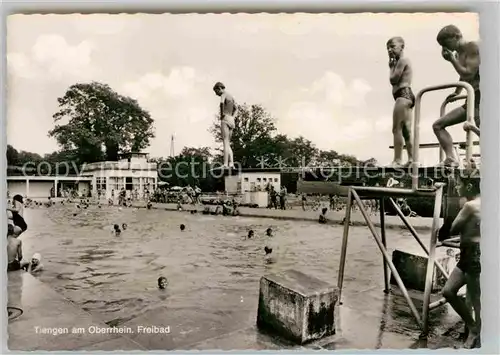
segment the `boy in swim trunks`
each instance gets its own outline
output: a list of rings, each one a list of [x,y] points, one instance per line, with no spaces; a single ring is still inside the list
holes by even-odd
[[[475,91],[474,100],[474,118],[476,127],[480,128],[480,101],[481,97],[480,88],[480,58],[479,47],[476,42],[465,42],[459,29],[453,25],[449,25],[440,30],[437,36],[437,41],[442,47],[442,55],[445,60],[450,62],[459,75],[459,80],[471,84]],[[449,167],[454,167],[458,166],[458,159],[455,155],[452,138],[445,128],[451,126],[467,121],[467,102],[464,105],[451,111],[447,114],[436,121],[433,125],[433,129],[446,156],[442,164]],[[452,98],[460,94],[463,89],[459,87],[447,98]],[[465,125],[464,129],[470,129],[470,125]]]
[[[8,260],[8,264],[7,271],[15,271],[21,269],[21,262],[23,257],[22,250],[22,241],[15,236],[14,231],[14,226],[8,223],[8,230],[7,237],[8,241],[7,248]]]
[[[234,166],[233,152],[230,144],[234,128],[235,128],[235,120],[234,116],[236,112],[236,104],[234,98],[230,94],[225,91],[225,86],[222,82],[218,82],[214,85],[213,89],[217,96],[221,96],[220,107],[221,130],[223,142],[224,158],[224,167],[228,167],[233,168]]]
[[[481,304],[480,300],[481,294],[480,283],[481,263],[480,258],[481,254],[480,243],[481,232],[480,229],[481,218],[480,213],[481,202],[480,197],[480,186],[479,179],[469,178],[471,179],[462,179],[459,185],[460,195],[466,198],[467,200],[452,224],[450,231],[450,237],[460,234],[460,259],[445,285],[443,289],[443,295],[450,304],[465,322],[466,329],[469,333],[464,346],[468,348],[480,347],[481,317]],[[463,298],[459,297],[456,293],[466,284],[468,298],[470,301],[474,310],[474,319],[470,310]]]
[[[14,231],[13,236],[17,237],[21,234],[26,231],[28,227],[23,217],[24,211],[23,197],[18,194],[13,197],[12,207],[7,209],[12,215],[8,217],[11,219],[14,226]]]
[[[402,164],[402,158],[403,146],[405,143],[408,156],[408,161],[406,166],[408,166],[413,162],[412,139],[411,135],[412,115],[412,109],[415,103],[415,97],[411,88],[412,74],[412,70],[410,62],[403,54],[405,44],[403,38],[399,37],[392,37],[387,43],[387,49],[389,57],[390,77],[390,83],[392,86],[392,92],[395,103],[393,113],[393,126],[392,130],[394,139],[394,159],[392,165],[399,168]]]

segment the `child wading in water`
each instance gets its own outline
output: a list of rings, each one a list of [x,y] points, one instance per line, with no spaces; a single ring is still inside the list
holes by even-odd
[[[412,70],[410,62],[403,54],[405,44],[403,38],[399,37],[392,37],[387,43],[387,49],[389,57],[390,77],[390,83],[392,86],[392,92],[395,103],[393,113],[393,129],[392,129],[394,140],[394,159],[392,165],[398,167],[402,165],[402,158],[403,146],[405,143],[408,156],[408,161],[404,166],[409,166],[413,161],[411,129],[412,120],[411,115],[416,100],[411,88],[412,74]]]

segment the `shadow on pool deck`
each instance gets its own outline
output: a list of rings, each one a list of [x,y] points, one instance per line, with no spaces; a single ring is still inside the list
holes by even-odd
[[[240,215],[246,217],[266,218],[290,220],[296,220],[317,222],[319,217],[320,211],[313,211],[311,210],[303,211],[299,209],[285,210],[281,210],[262,208],[239,207]],[[432,218],[420,217],[407,218],[416,231],[430,231],[432,227]],[[406,229],[401,219],[397,216],[385,215],[385,226],[389,229]],[[345,215],[345,211],[329,211],[326,216],[328,220],[328,224],[335,225],[341,225]],[[365,226],[367,225],[361,213],[356,209],[351,215],[351,224],[354,226]],[[161,209],[169,211],[177,211],[177,204],[152,203],[152,208],[157,209]],[[185,205],[183,207],[185,212],[195,210],[201,213],[206,206],[204,205]],[[370,216],[376,227],[380,227],[380,216],[378,213]],[[140,208],[145,208],[146,204],[142,202],[133,203],[133,207]],[[209,206],[213,208],[216,206]]]
[[[414,322],[407,307],[398,296],[384,294],[373,290],[361,291],[373,307],[367,308],[355,304],[349,305],[349,297],[344,294],[344,305],[338,307],[336,316],[337,334],[303,346],[298,346],[259,332],[255,326],[257,303],[250,301],[242,307],[235,303],[232,312],[205,312],[201,309],[160,307],[151,310],[117,327],[121,329],[131,328],[134,334],[89,334],[89,327],[94,326],[103,329],[111,329],[96,316],[86,312],[31,275],[22,271],[8,272],[8,305],[21,308],[24,313],[18,318],[8,323],[8,346],[10,350],[46,350],[50,351],[65,350],[101,350],[105,351],[118,350],[230,350],[329,349],[404,349],[421,347],[436,348],[451,347],[459,343],[449,336],[434,336],[425,344],[419,343],[417,339],[418,333],[400,325]],[[438,333],[443,334],[445,329],[449,333],[457,328],[457,318],[448,316],[443,317],[438,315],[433,322],[438,324]],[[151,327],[170,327],[170,334],[154,334],[138,333],[138,326]],[[37,328],[66,328],[71,333],[57,335],[37,333]],[[84,328],[85,332],[80,334],[71,334],[72,327]],[[226,295],[228,302],[236,302]]]

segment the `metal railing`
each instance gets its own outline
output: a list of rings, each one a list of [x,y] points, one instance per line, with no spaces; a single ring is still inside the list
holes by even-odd
[[[419,155],[420,133],[420,126],[421,104],[422,98],[425,93],[452,88],[462,88],[466,90],[467,94],[451,98],[444,101],[441,107],[441,115],[444,114],[446,106],[450,103],[465,98],[467,103],[467,121],[470,123],[475,124],[474,119],[474,107],[475,93],[473,87],[468,83],[462,81],[454,83],[432,86],[423,89],[416,95],[414,117],[414,129],[413,154],[414,162],[412,166],[412,189],[414,190],[418,189],[418,167]],[[469,130],[466,134],[466,161],[469,162],[472,157],[472,135]]]
[[[452,98],[447,97],[443,102],[440,109],[440,117],[444,116],[446,112],[446,108],[448,104],[455,102],[460,100],[467,99],[467,95],[457,95],[459,96],[451,97]],[[444,160],[444,151],[440,145],[439,156],[439,160],[442,161]]]

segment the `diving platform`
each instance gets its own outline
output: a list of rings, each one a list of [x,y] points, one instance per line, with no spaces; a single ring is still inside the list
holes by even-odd
[[[472,162],[472,148],[480,142],[472,142],[472,134],[469,130],[466,134],[466,141],[454,144],[455,149],[460,148],[465,149],[465,162],[469,165],[465,168],[429,167],[423,168],[413,164],[412,168],[407,171],[411,176],[411,189],[386,187],[344,186],[330,183],[326,190],[337,191],[347,196],[347,204],[345,210],[344,228],[338,276],[339,299],[341,299],[346,263],[351,215],[351,207],[354,203],[358,206],[383,257],[384,285],[384,293],[390,293],[389,275],[392,274],[416,321],[421,330],[421,338],[427,338],[429,334],[429,312],[448,303],[445,298],[431,303],[430,299],[435,266],[439,269],[447,280],[450,276],[436,258],[436,247],[459,247],[457,238],[449,238],[449,230],[460,209],[458,192],[456,187],[457,177],[480,178],[480,171]],[[396,212],[413,237],[428,257],[427,261],[425,287],[423,298],[423,305],[421,310],[417,309],[404,283],[389,254],[385,229],[385,206],[387,202]],[[394,199],[399,196],[425,197],[434,199],[433,220],[429,248],[425,245]],[[474,124],[474,90],[470,84],[462,82],[425,88],[416,95],[414,116],[413,157],[415,161],[419,161],[419,150],[423,148],[438,148],[439,144],[420,144],[420,117],[421,101],[424,94],[428,92],[454,88],[462,88],[467,91],[467,95],[446,99],[441,106],[441,118],[445,113],[446,104],[465,98],[467,102],[467,122]],[[370,218],[363,199],[370,197],[379,200],[380,212],[380,231],[376,228]],[[422,172],[428,179],[429,175],[438,177],[429,179],[424,184],[431,184],[426,188],[422,189]],[[443,152],[440,148],[440,161],[443,161]],[[314,182],[302,181],[301,184],[318,183]],[[443,214],[443,222],[439,219]],[[329,182],[321,182],[325,185]]]

